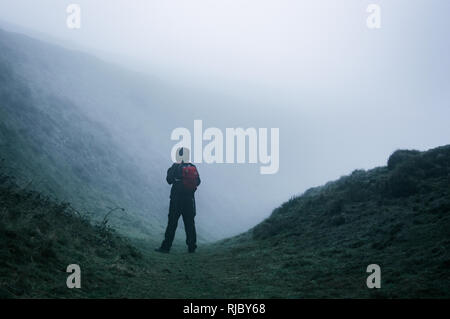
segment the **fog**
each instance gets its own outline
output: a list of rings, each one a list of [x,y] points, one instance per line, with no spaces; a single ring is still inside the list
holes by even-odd
[[[145,140],[147,135],[157,140],[157,149],[141,148],[142,158],[151,158],[155,153],[167,155],[167,165],[170,165],[170,151],[176,141],[170,140],[171,131],[178,127],[185,127],[193,132],[194,119],[202,119],[204,127],[231,128],[280,128],[280,170],[274,175],[260,175],[259,164],[198,164],[203,182],[198,195],[201,201],[208,201],[202,188],[208,188],[208,196],[216,196],[213,203],[218,212],[228,217],[223,236],[246,230],[268,216],[273,209],[292,196],[358,169],[368,169],[385,164],[389,155],[398,148],[423,150],[449,143],[450,93],[450,3],[446,1],[287,1],[263,0],[177,1],[117,0],[77,1],[81,8],[81,29],[68,29],[66,25],[66,7],[72,2],[57,0],[24,1],[20,0],[0,0],[0,19],[5,28],[94,55],[104,60],[142,74],[143,78],[152,79],[147,86],[158,85],[150,94],[154,102],[159,100],[158,115],[165,120],[158,122],[158,135],[147,126],[155,122],[154,105],[145,101],[142,95],[135,99],[141,111],[121,105],[110,105],[110,113],[120,110],[128,120],[129,129],[122,123],[122,132],[127,131],[129,135],[125,140]],[[381,8],[381,29],[369,29],[366,25],[368,3],[378,3]],[[232,224],[235,215],[245,215],[237,226]],[[221,200],[233,203],[220,205]],[[236,211],[229,211],[234,204]]]

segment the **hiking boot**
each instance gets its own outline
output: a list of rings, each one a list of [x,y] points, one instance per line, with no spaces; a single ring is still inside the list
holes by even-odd
[[[188,253],[195,253],[195,248],[188,248]]]
[[[169,253],[169,250],[167,249],[165,249],[161,247],[160,248],[156,248],[155,250],[156,252],[165,253]]]

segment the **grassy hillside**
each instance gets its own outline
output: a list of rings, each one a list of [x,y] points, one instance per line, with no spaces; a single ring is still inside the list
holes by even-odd
[[[165,221],[167,192],[162,182],[153,184],[148,181],[163,179],[156,171],[150,172],[142,171],[134,158],[124,151],[122,147],[105,126],[86,115],[74,102],[59,91],[53,91],[39,80],[31,77],[30,72],[48,71],[44,64],[38,64],[39,57],[45,56],[45,46],[36,41],[25,41],[0,31],[0,158],[5,159],[4,168],[31,188],[58,199],[70,202],[76,207],[89,213],[91,218],[100,219],[108,211],[108,207],[123,206],[127,212],[111,216],[112,223],[123,232],[129,235],[140,237],[151,236],[162,231],[162,225]],[[23,45],[39,48],[44,47],[40,56],[35,50],[33,58],[26,55]],[[31,68],[28,73],[21,69]]]
[[[23,190],[8,176],[0,174],[0,297],[54,297],[107,296],[121,289],[132,269],[138,267],[142,258],[139,252],[107,226],[100,225],[92,226],[86,218],[80,217],[67,203],[57,203],[37,192]],[[67,276],[66,267],[73,263],[79,264],[82,270],[82,290],[68,289],[65,284]]]
[[[246,233],[214,244],[201,245],[195,255],[186,253],[184,246],[176,246],[170,255],[154,253],[151,244],[142,240],[127,241],[113,232],[76,216],[66,204],[58,204],[38,193],[20,189],[3,175],[0,180],[0,293],[7,297],[100,297],[187,298],[382,298],[450,298],[450,292],[450,145],[423,152],[411,151],[397,151],[389,158],[387,166],[365,171],[358,170],[324,186],[311,189],[278,207],[269,218]],[[71,263],[79,263],[82,267],[82,290],[70,290],[65,287],[65,267]],[[381,289],[367,289],[366,284],[366,266],[373,263],[379,264],[382,272]]]
[[[172,256],[166,258],[172,267],[183,267],[183,263],[187,263],[187,274],[175,272],[173,277],[179,287],[185,287],[184,296],[194,297],[279,298],[450,298],[450,144],[426,152],[410,151],[397,151],[389,158],[387,166],[366,171],[358,170],[324,186],[311,189],[285,203],[275,210],[269,218],[246,233],[206,247],[193,259],[181,261]],[[366,267],[374,263],[381,266],[381,289],[368,289],[366,285]],[[181,296],[179,290],[173,293]]]
[[[321,187],[310,189],[301,196],[293,198],[275,210],[270,217],[247,233],[227,241],[217,247],[228,247],[229,268],[235,270],[247,284],[244,289],[236,287],[234,294],[243,293],[250,296],[297,297],[386,297],[390,298],[413,297],[450,297],[450,144],[421,153],[417,151],[397,151],[389,158],[387,167],[381,167],[366,171],[359,170]],[[370,290],[365,287],[366,266],[373,263],[380,265],[382,272],[382,289]]]
[[[69,203],[58,202],[38,192],[27,190],[17,184],[15,179],[4,173],[0,167],[0,299],[7,298],[168,298],[188,296],[199,292],[206,296],[211,296],[209,278],[203,278],[198,282],[195,276],[202,275],[202,259],[207,255],[205,251],[196,256],[187,253],[184,246],[175,243],[173,255],[163,255],[153,252],[155,245],[147,240],[128,239],[119,234],[106,223],[92,221],[84,213],[74,210]],[[69,264],[78,264],[81,269],[81,289],[67,289],[66,284],[67,274],[66,269]]]
[[[88,212],[93,219],[101,219],[110,207],[121,206],[127,209],[125,213],[112,215],[111,222],[120,231],[128,235],[141,238],[152,237],[160,241],[167,218],[169,189],[165,179],[165,172],[171,164],[169,156],[172,143],[170,136],[171,130],[181,124],[174,119],[184,116],[179,110],[189,111],[173,88],[169,89],[154,79],[125,70],[85,53],[70,50],[33,39],[24,35],[0,30],[0,158],[5,159],[9,172],[31,188],[58,199],[71,202],[74,207]],[[200,215],[198,219],[199,236],[201,240],[223,238],[225,230],[229,231],[229,217],[222,212],[233,210],[235,197],[231,196],[212,194],[208,188],[201,188],[197,203],[200,210],[208,211],[208,219]],[[205,186],[210,179],[205,178]]]
[[[20,83],[6,71],[0,74],[0,150],[7,169],[32,188],[62,200],[70,201],[74,206],[89,212],[93,218],[101,218],[109,206],[122,205],[127,208],[127,213],[113,216],[114,223],[125,232],[146,235],[160,228],[162,219],[157,220],[158,215],[150,213],[154,206],[150,203],[158,203],[163,196],[150,188],[142,176],[137,175],[138,169],[133,166],[133,160],[121,153],[106,130],[81,115],[70,102],[50,97],[35,96],[30,89]],[[142,192],[136,193],[132,191],[138,187]],[[35,105],[44,105],[46,109],[40,109]],[[155,210],[161,209],[161,204]]]

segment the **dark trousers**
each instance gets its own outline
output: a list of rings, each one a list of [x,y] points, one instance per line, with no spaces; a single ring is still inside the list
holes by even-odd
[[[189,249],[194,250],[196,249],[196,232],[194,219],[196,214],[195,203],[195,199],[192,197],[188,197],[184,198],[171,198],[170,203],[167,227],[165,233],[165,238],[162,243],[161,248],[168,250],[171,248],[173,242],[179,219],[180,215],[182,216],[185,228],[186,236],[186,243]]]

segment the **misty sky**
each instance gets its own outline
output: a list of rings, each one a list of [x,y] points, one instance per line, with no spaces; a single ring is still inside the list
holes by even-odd
[[[443,65],[448,66],[448,35],[449,25],[447,13],[450,6],[447,1],[334,1],[330,0],[308,1],[239,0],[223,1],[195,0],[190,1],[114,0],[78,1],[44,0],[35,1],[21,0],[1,0],[0,19],[79,45],[121,59],[123,63],[133,64],[141,70],[145,64],[148,71],[199,79],[212,78],[292,90],[300,88],[321,89],[326,85],[339,91],[342,87],[334,87],[338,82],[343,86],[357,76],[366,75],[376,76],[379,81],[393,77],[381,73],[399,66],[402,71],[418,77]],[[382,30],[367,30],[365,23],[367,15],[365,11],[369,3],[379,3],[382,10]],[[82,10],[82,28],[78,30],[69,30],[64,23],[67,15],[65,9],[69,3],[78,3]]]
[[[274,202],[283,200],[312,186],[316,186],[359,168],[367,169],[385,164],[388,156],[398,148],[426,149],[449,143],[450,131],[450,1],[437,1],[346,1],[324,0],[307,1],[269,0],[193,0],[187,1],[117,0],[73,1],[51,0],[28,1],[18,0],[0,0],[0,20],[23,28],[31,34],[88,52],[131,69],[152,75],[185,88],[194,88],[198,95],[204,90],[239,102],[226,105],[212,99],[207,102],[211,111],[206,126],[238,127],[243,125],[259,127],[280,127],[280,171],[277,176],[261,177],[255,167],[255,181],[269,180],[273,188],[269,190]],[[82,9],[80,30],[69,30],[66,26],[66,6],[71,3],[79,3]],[[369,30],[366,25],[368,3],[376,3],[381,5],[381,29]],[[235,120],[215,122],[214,114],[233,113]]]

